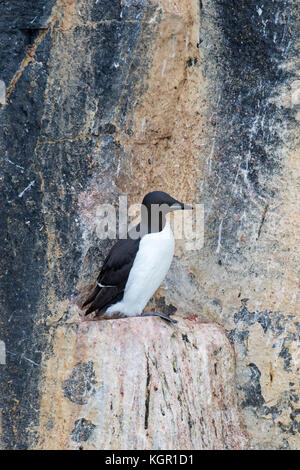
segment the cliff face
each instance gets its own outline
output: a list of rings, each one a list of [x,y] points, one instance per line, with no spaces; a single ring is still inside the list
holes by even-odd
[[[2,425],[1,436],[3,448],[247,448],[299,448],[299,277],[297,260],[299,253],[299,140],[300,79],[297,63],[299,4],[291,1],[269,2],[199,0],[98,0],[36,0],[20,6],[18,2],[4,2],[0,22],[1,60],[0,77],[1,161],[1,240],[1,350],[6,349],[6,360],[0,357]],[[149,306],[174,311],[180,320],[175,328],[156,318],[85,322],[78,306],[87,292],[111,244],[98,238],[95,217],[101,203],[117,203],[119,194],[128,194],[129,203],[140,202],[144,194],[153,189],[163,189],[183,201],[203,203],[205,212],[205,236],[203,249],[188,251],[184,242],[177,243],[174,261],[167,278]],[[137,423],[137,433],[130,428],[132,418]]]
[[[47,365],[47,378],[43,388],[49,392],[43,394],[40,406],[41,411],[39,428],[41,432],[38,447],[42,449],[220,449],[247,449],[248,440],[239,415],[234,384],[234,366],[233,351],[221,328],[213,324],[202,324],[194,320],[180,320],[176,327],[154,318],[134,318],[129,320],[118,320],[81,323],[77,328],[61,327],[57,332],[53,346],[53,353]]]

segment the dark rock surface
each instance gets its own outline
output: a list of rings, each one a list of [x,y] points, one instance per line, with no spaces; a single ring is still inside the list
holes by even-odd
[[[246,231],[256,216],[255,200],[260,200],[267,212],[270,199],[276,198],[279,188],[278,183],[274,176],[280,175],[283,163],[280,147],[284,144],[282,134],[282,126],[287,125],[291,133],[297,126],[295,119],[296,110],[289,107],[277,106],[273,98],[280,93],[280,89],[296,78],[297,64],[287,67],[283,65],[295,57],[297,37],[297,8],[293,2],[286,1],[278,2],[268,1],[261,5],[257,2],[223,0],[214,2],[202,2],[202,27],[200,31],[200,42],[203,55],[205,77],[212,85],[212,122],[214,129],[214,151],[209,160],[210,169],[207,189],[204,194],[208,215],[207,225],[217,228],[222,218],[222,244],[224,253],[230,253],[231,260],[240,259],[244,247],[237,243],[237,229]],[[257,237],[261,236],[259,227]]]
[[[72,439],[76,442],[84,442],[88,440],[91,436],[96,426],[90,421],[83,418],[82,419],[76,420],[74,424],[74,428],[72,431],[71,436],[72,434]]]

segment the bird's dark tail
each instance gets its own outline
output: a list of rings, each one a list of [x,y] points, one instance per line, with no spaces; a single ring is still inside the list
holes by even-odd
[[[97,296],[101,288],[101,287],[97,285],[90,296],[87,299],[82,306],[82,308],[83,308],[92,302]]]
[[[112,286],[112,288],[109,287],[107,288],[104,287],[99,293],[86,311],[84,315],[88,315],[93,312],[97,311],[95,318],[103,315],[107,309],[109,307],[113,304],[119,302],[123,297],[123,288],[120,293],[118,286]]]
[[[85,313],[85,317],[86,316],[93,312],[94,310],[95,312],[95,307],[93,307],[93,305],[89,307]]]

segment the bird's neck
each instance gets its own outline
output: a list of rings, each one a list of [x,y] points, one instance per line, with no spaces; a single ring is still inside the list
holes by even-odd
[[[149,209],[143,214],[142,215],[140,226],[141,226],[141,234],[157,233],[162,231],[164,228],[166,224],[166,218],[164,213],[160,212],[156,214],[157,213],[151,214],[151,209]]]

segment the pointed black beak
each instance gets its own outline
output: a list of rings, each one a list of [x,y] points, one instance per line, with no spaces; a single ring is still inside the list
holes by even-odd
[[[193,206],[189,205],[183,203],[182,205],[182,209],[185,210],[192,210],[193,208]]]

